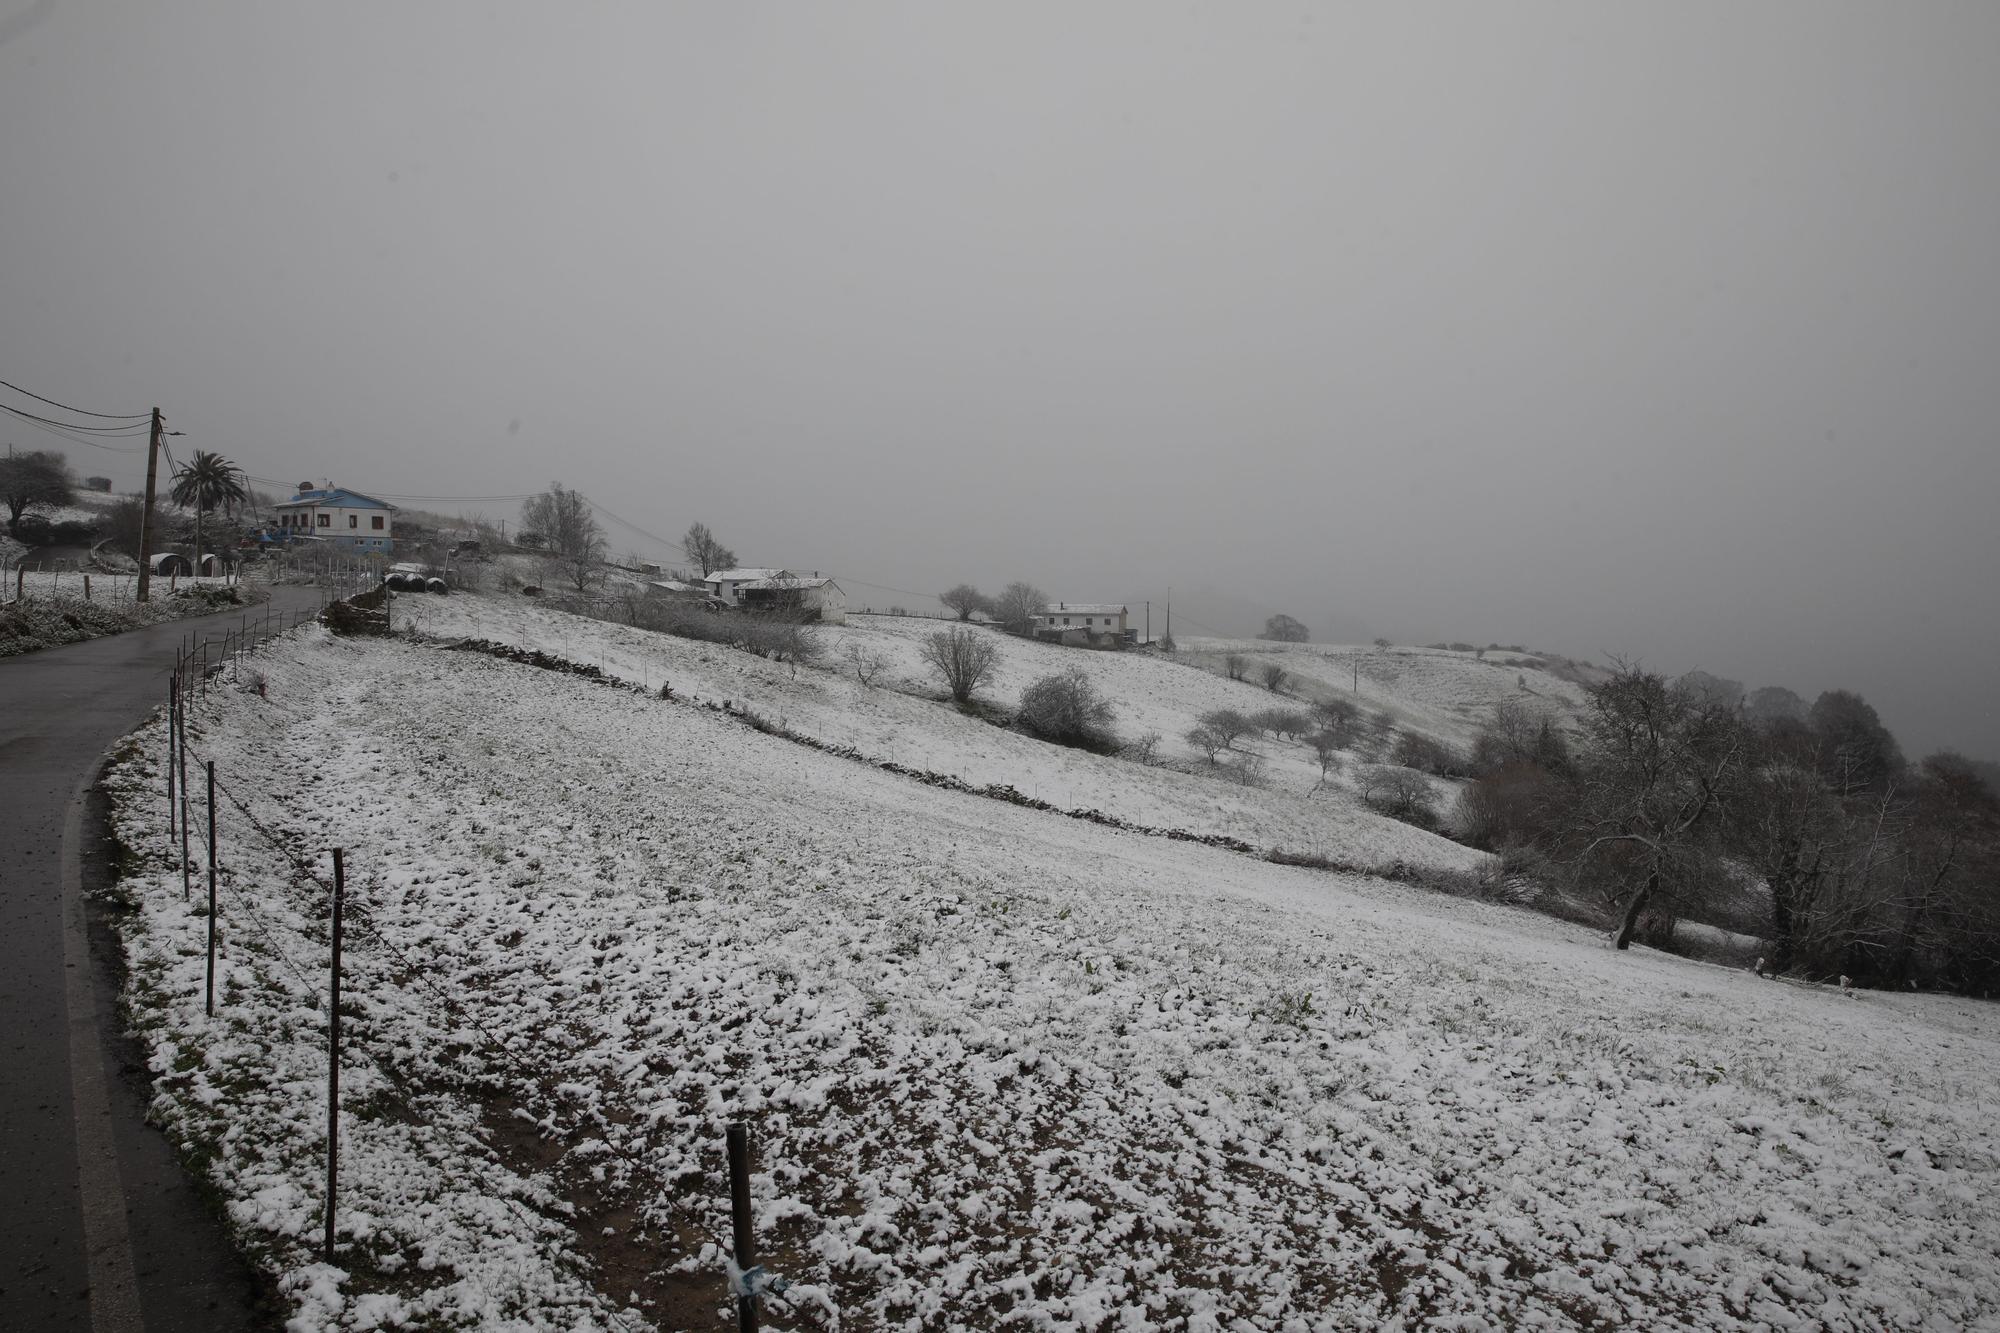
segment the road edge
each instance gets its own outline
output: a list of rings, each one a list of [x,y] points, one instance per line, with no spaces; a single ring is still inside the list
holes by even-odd
[[[82,886],[82,831],[89,792],[98,779],[103,760],[93,762],[67,804],[63,824],[60,865],[66,1002],[73,1115],[76,1139],[79,1200],[84,1232],[90,1316],[93,1333],[140,1333],[143,1329],[127,1213],[128,1205],[118,1158],[91,963],[88,914]]]

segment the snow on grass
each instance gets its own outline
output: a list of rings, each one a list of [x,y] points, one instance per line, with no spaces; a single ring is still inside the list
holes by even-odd
[[[1193,638],[1180,641],[1183,659],[1219,673],[1232,653],[1249,659],[1252,680],[1266,663],[1277,663],[1292,677],[1295,691],[1308,697],[1349,697],[1369,712],[1386,712],[1404,729],[1417,730],[1456,746],[1466,747],[1504,701],[1566,720],[1574,717],[1586,703],[1587,691],[1573,682],[1543,670],[1534,656],[1495,651],[1484,656],[1442,649],[1277,643],[1266,641]]]
[[[1134,824],[1236,838],[1258,848],[1307,852],[1364,868],[1394,864],[1472,872],[1489,860],[1483,854],[1368,811],[1345,784],[1311,794],[1320,776],[1303,745],[1244,739],[1238,746],[1270,757],[1266,786],[1247,786],[1202,771],[1184,772],[1058,747],[980,720],[923,693],[938,692],[920,658],[922,640],[945,626],[936,621],[871,616],[845,627],[822,627],[826,669],[794,669],[732,649],[568,614],[517,600],[477,596],[409,597],[395,601],[396,626],[443,638],[485,639],[585,663],[654,691],[667,682],[678,695],[746,707],[796,732],[875,758],[952,776],[976,786],[1005,785],[1065,809],[1098,810]],[[1203,712],[1226,707],[1251,711],[1280,701],[1268,692],[1146,655],[1068,649],[1002,636],[1000,670],[978,697],[1012,708],[1033,679],[1073,666],[1083,667],[1118,710],[1116,725],[1128,739],[1145,729],[1160,730],[1168,748]],[[849,643],[885,657],[890,665],[871,690],[841,667]]]
[[[309,968],[325,956],[316,901],[235,815],[224,816],[226,987],[217,1019],[200,1017],[200,918],[160,860],[157,724],[112,772],[121,834],[145,863],[128,881],[134,1018],[151,1041],[163,1120],[197,1145],[240,1227],[295,1301],[295,1326],[698,1327],[719,1323],[726,1213],[721,1124],[751,1122],[765,1261],[802,1285],[777,1327],[1271,1330],[1379,1327],[1919,1328],[1990,1322],[2000,1298],[1995,1012],[1946,997],[1848,996],[1634,951],[1538,917],[1076,822],[919,783],[753,731],[718,713],[479,656],[399,642],[336,642],[313,629],[263,653],[266,697],[218,693],[197,712],[197,747],[297,849],[346,846],[358,930],[349,947],[357,1054],[344,1085],[350,1186],[338,1270],[315,1260],[324,1055]]]

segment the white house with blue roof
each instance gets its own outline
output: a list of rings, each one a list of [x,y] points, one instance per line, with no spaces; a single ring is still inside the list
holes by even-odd
[[[280,529],[296,539],[319,539],[341,548],[385,555],[393,549],[393,516],[398,507],[380,499],[327,483],[316,487],[302,482],[295,496],[276,506]]]

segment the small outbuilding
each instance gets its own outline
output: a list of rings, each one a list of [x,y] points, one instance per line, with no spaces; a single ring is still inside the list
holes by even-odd
[[[743,609],[753,612],[789,615],[807,621],[832,624],[844,624],[846,620],[845,593],[833,579],[826,577],[801,577],[791,576],[752,581],[742,584],[737,590],[738,603]]]

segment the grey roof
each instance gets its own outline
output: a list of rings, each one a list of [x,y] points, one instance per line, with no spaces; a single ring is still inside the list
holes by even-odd
[[[829,586],[838,587],[834,580],[828,577],[775,577],[752,581],[742,585],[738,591],[791,590],[825,587]]]
[[[790,575],[788,570],[778,568],[744,567],[727,570],[717,571],[704,576],[704,582],[728,581],[733,582],[763,580],[786,577]]]

